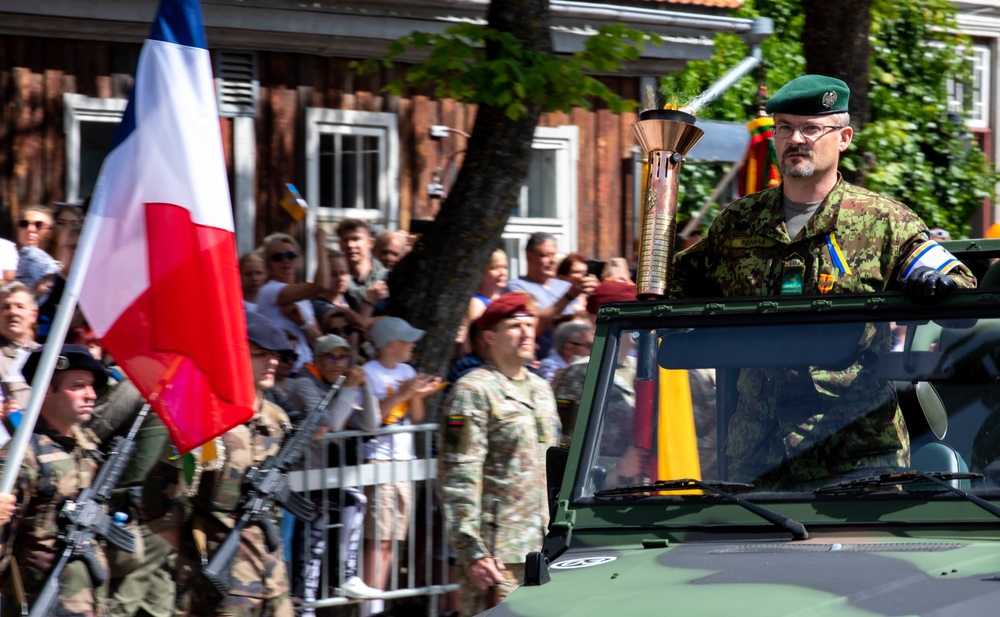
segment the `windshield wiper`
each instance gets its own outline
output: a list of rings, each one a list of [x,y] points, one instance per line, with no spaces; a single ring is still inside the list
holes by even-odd
[[[648,483],[628,485],[596,492],[594,497],[606,497],[665,491],[700,489],[719,495],[725,499],[737,504],[770,522],[785,529],[790,532],[795,540],[803,540],[808,539],[809,535],[804,525],[780,514],[762,507],[735,495],[728,491],[738,490],[744,492],[753,490],[753,484],[715,481],[706,482],[695,479],[677,479],[675,480],[664,480]]]
[[[816,489],[815,493],[827,493],[844,492],[873,487],[909,484],[924,482],[934,483],[951,492],[959,495],[994,515],[1000,518],[1000,507],[977,496],[950,484],[950,480],[978,480],[983,478],[983,474],[968,472],[929,472],[910,470],[905,472],[891,473],[845,481]]]

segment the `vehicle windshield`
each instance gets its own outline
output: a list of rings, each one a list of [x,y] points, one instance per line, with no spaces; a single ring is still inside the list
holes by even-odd
[[[1000,486],[1000,320],[962,317],[895,321],[838,320],[782,323],[780,319],[763,319],[753,325],[709,325],[611,330],[586,434],[578,429],[576,439],[587,439],[582,454],[588,463],[578,475],[576,496],[602,498],[630,485],[689,478],[710,482],[747,483],[754,488],[739,491],[744,497],[767,493],[829,495],[831,485],[880,475],[913,471],[953,473],[943,476],[953,486],[984,495]],[[943,490],[931,483],[873,482],[844,485],[843,490],[902,494],[914,490]],[[677,492],[652,493],[677,500]]]

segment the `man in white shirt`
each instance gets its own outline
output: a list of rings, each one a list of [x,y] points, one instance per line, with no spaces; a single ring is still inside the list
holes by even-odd
[[[538,304],[538,325],[536,335],[536,358],[542,359],[547,356],[552,346],[552,338],[555,321],[562,315],[572,315],[576,310],[575,300],[582,294],[588,294],[600,284],[596,276],[587,275],[574,284],[555,278],[557,267],[557,247],[555,237],[545,232],[536,232],[530,236],[525,249],[527,272],[523,278],[512,280],[508,285],[509,291],[527,291]]]

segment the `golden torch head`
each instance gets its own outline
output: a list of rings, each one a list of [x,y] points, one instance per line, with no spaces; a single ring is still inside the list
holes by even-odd
[[[637,294],[640,299],[653,299],[667,296],[669,286],[669,271],[674,252],[679,170],[685,156],[703,136],[704,132],[694,125],[694,115],[674,110],[650,109],[640,114],[640,120],[632,125],[633,132],[648,158],[647,171],[643,186],[643,191],[637,276]]]

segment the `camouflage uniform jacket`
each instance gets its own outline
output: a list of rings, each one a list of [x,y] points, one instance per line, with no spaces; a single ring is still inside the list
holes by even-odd
[[[236,522],[242,491],[242,480],[250,466],[259,466],[270,456],[278,453],[285,435],[291,426],[285,413],[273,403],[263,400],[261,406],[250,422],[232,429],[222,436],[221,469],[204,471],[196,494],[193,499],[194,512],[191,520],[196,542],[182,542],[181,557],[187,566],[178,570],[192,569],[189,575],[200,566],[201,555],[191,553],[192,547],[196,550],[198,531],[207,536],[207,558],[211,556]],[[288,580],[283,556],[284,548],[279,546],[272,552],[268,550],[263,528],[253,523],[243,530],[240,547],[231,565],[232,583],[229,594],[259,598],[272,598],[288,593]],[[280,528],[279,511],[276,506],[273,521],[275,528]]]
[[[898,288],[904,269],[931,249],[943,250],[929,239],[927,227],[904,204],[851,185],[840,179],[794,241],[788,237],[784,221],[781,184],[738,200],[721,212],[702,241],[677,255],[672,269],[671,297],[779,295],[788,279],[786,266],[796,261],[801,264],[801,293],[850,292],[874,292]],[[784,482],[802,482],[863,467],[901,467],[909,464],[908,435],[900,411],[886,385],[874,377],[870,363],[860,361],[842,372],[808,369],[793,380],[773,369],[744,369],[739,382],[740,404],[729,426],[730,479],[756,482],[763,477],[782,477]],[[888,332],[871,332],[859,344],[859,359],[870,359],[888,344]],[[974,287],[977,281],[966,266],[955,261],[939,267],[961,287]]]
[[[822,293],[821,274],[832,278],[832,292],[874,292],[898,288],[899,271],[909,258],[929,246],[928,229],[916,215],[901,203],[849,184],[840,179],[794,241],[788,237],[784,221],[781,185],[748,196],[734,202],[721,212],[702,241],[676,256],[671,275],[671,297],[750,296],[780,295],[784,264],[797,256],[804,264],[802,293]],[[946,271],[962,287],[974,287],[976,282],[970,270],[957,262]]]
[[[59,515],[65,502],[77,498],[82,490],[90,486],[100,466],[97,441],[91,432],[74,425],[71,436],[58,435],[39,417],[32,439],[28,443],[15,489],[18,502],[9,537],[13,538],[4,548],[1,567],[4,590],[10,590],[10,556],[17,558],[25,590],[30,598],[40,592],[62,549],[58,539],[60,530]],[[95,542],[94,547],[98,560],[107,568],[106,556],[100,542]],[[89,576],[72,580],[73,584],[82,588],[93,588]],[[0,456],[5,462],[9,451],[6,446],[0,452]],[[64,596],[67,590],[63,589],[59,595]]]
[[[460,563],[468,564],[490,554],[489,545],[495,544],[495,556],[508,563],[523,563],[527,552],[540,550],[548,521],[545,470],[545,453],[548,447],[556,445],[559,437],[559,422],[551,389],[543,379],[531,373],[527,375],[530,394],[529,398],[493,365],[487,364],[468,373],[455,383],[445,407],[439,458],[439,486],[454,549]],[[495,501],[498,521],[495,533],[491,525]]]

